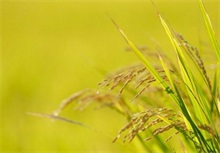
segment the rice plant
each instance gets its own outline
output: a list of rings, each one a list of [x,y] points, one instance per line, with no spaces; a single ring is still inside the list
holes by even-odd
[[[178,64],[173,63],[168,57],[159,50],[155,54],[149,51],[145,54],[133,44],[120,27],[111,19],[114,25],[138,58],[142,64],[133,65],[126,68],[110,74],[102,81],[98,85],[98,90],[87,89],[74,94],[62,102],[57,110],[52,115],[40,114],[33,114],[66,121],[83,126],[87,126],[61,117],[58,115],[67,107],[71,106],[72,103],[77,103],[75,109],[83,110],[88,107],[91,103],[98,103],[98,107],[108,107],[122,115],[127,119],[127,124],[119,130],[115,137],[111,138],[113,142],[121,141],[127,143],[133,141],[136,137],[144,148],[146,152],[172,152],[179,149],[183,152],[211,152],[215,153],[220,152],[220,73],[220,50],[211,22],[203,4],[201,0],[197,0],[213,47],[213,53],[217,59],[214,79],[210,77],[203,60],[198,49],[192,45],[180,34],[174,30],[157,10],[158,17],[174,49]],[[180,140],[181,147],[176,148],[167,143],[177,136]],[[153,150],[145,145],[154,139],[159,149]],[[152,65],[146,56],[153,56],[157,58],[157,65]]]

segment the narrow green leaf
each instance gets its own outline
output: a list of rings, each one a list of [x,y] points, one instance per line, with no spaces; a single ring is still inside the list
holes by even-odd
[[[218,61],[219,64],[220,62],[220,48],[216,38],[214,30],[208,14],[207,11],[206,11],[203,3],[202,0],[198,0],[199,5],[203,16],[203,18],[205,22],[206,27],[211,41],[216,53]]]
[[[162,57],[159,55],[159,58],[162,66],[165,72],[168,79],[171,84],[172,89],[174,89],[174,84],[173,86],[174,82],[173,84],[173,78],[172,80],[171,74],[169,69],[165,63]]]

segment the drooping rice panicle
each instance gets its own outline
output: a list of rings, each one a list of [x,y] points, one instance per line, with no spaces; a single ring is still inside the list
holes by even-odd
[[[176,34],[178,40],[179,38],[180,44],[190,56],[196,64],[196,67],[197,65],[200,71],[198,72],[201,72],[201,75],[204,79],[206,83],[209,88],[210,92],[212,88],[210,78],[208,76],[207,71],[204,65],[204,63],[201,57],[197,48],[192,46],[188,43],[189,42],[185,40],[183,36],[177,33]]]
[[[164,126],[162,126],[153,130],[153,135],[156,135],[161,134],[173,128],[178,129],[178,128],[182,130],[182,131],[186,131],[187,130],[186,127],[183,122],[181,116],[180,116],[171,110],[166,108],[157,108],[159,109],[148,110],[139,113],[134,116],[129,123],[122,128],[118,133],[118,134],[114,140],[112,141],[114,142],[120,137],[123,132],[128,131],[128,133],[124,136],[123,141],[124,142],[127,140],[129,142],[133,140],[138,134],[147,130],[154,127],[156,125],[164,122],[164,120],[160,118],[158,118],[158,115],[162,116],[162,117],[167,119],[171,124],[168,124]],[[146,140],[150,140],[151,138],[147,137]]]

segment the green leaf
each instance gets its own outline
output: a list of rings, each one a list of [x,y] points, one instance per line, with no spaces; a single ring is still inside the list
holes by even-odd
[[[206,11],[206,10],[203,4],[202,0],[198,0],[198,4],[199,2],[200,9],[202,13],[203,17],[208,33],[213,46],[215,50],[218,61],[219,64],[220,62],[220,48],[216,38],[214,30],[208,14]]]

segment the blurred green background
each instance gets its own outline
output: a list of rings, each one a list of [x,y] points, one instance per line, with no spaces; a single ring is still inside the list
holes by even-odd
[[[51,113],[58,107],[61,101],[73,93],[86,88],[96,88],[98,82],[105,78],[98,70],[109,72],[123,66],[137,62],[137,59],[132,52],[125,52],[126,44],[110,20],[108,15],[112,17],[127,34],[132,41],[137,45],[145,45],[150,48],[154,49],[159,45],[167,53],[172,52],[172,47],[161,25],[150,0],[40,0],[3,0],[1,3],[1,11],[2,15],[1,24],[2,45],[1,49],[2,61],[2,78],[1,121],[0,152],[7,153],[47,153],[58,152],[62,153],[75,152],[79,153],[118,152],[135,152],[139,151],[134,143],[124,144],[119,141],[113,144],[112,141],[118,131],[127,121],[115,112],[106,108],[98,110],[89,109],[83,112],[75,111],[71,108],[63,113],[62,115],[74,120],[79,121],[94,127],[97,131],[90,130],[79,126],[63,122],[27,115],[26,112],[34,112]],[[193,44],[199,46],[203,58],[208,61],[213,58],[210,56],[211,48],[196,0],[154,0],[160,11],[177,31],[184,35],[187,40]],[[220,0],[205,0],[206,7],[210,15],[217,36],[219,39],[220,25],[219,21]]]

